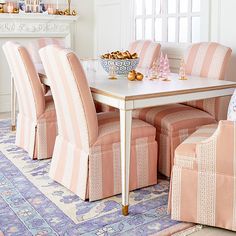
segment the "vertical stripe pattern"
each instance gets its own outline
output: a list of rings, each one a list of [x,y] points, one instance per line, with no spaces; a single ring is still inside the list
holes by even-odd
[[[29,44],[29,54],[31,55],[33,62],[37,64],[41,64],[41,60],[39,54],[39,50],[42,48],[47,46],[48,45],[59,45],[57,46],[65,47],[65,40],[62,38],[38,38],[40,39],[32,40]]]
[[[47,75],[51,82],[51,88],[55,103],[58,120],[58,135],[49,174],[51,178],[60,183],[75,193],[83,199],[89,198],[92,201],[111,196],[120,193],[121,188],[119,175],[120,169],[120,150],[115,147],[120,147],[119,113],[102,113],[97,115],[90,90],[83,70],[79,61],[73,52],[54,46],[48,46],[40,50],[40,55]],[[142,158],[155,164],[144,170],[148,172],[145,176],[151,175],[146,185],[155,184],[157,180],[156,176],[157,172],[156,161],[157,163],[157,145],[155,139],[155,128],[142,121],[136,120],[133,122],[132,139],[133,137],[131,159],[136,162],[135,149],[137,145],[142,145]],[[143,186],[137,184],[138,175],[133,173],[138,173],[136,164],[132,172],[131,169],[131,179],[130,188],[133,189]],[[142,144],[135,144],[135,140],[139,138],[143,138]],[[154,150],[150,156],[148,150]]]
[[[136,110],[133,113],[133,117],[143,120],[156,127],[157,133],[156,139],[159,145],[159,171],[166,176],[170,177],[172,168],[174,161],[174,154],[175,150],[181,142],[185,140],[188,136],[195,132],[198,127],[205,125],[217,123],[215,119],[207,113],[201,110],[192,107],[179,104],[170,104],[172,105],[161,106]]]
[[[46,98],[36,69],[28,52],[24,47],[16,43],[11,42],[7,42],[3,47],[4,52],[8,62],[12,75],[13,75],[16,88],[19,106],[19,112],[17,126],[16,145],[17,145],[27,151],[30,157],[34,159],[45,159],[51,157],[56,135],[56,116],[53,101]]]
[[[187,139],[177,149],[175,155],[175,163],[172,171],[170,202],[172,218],[179,221],[183,221],[223,228],[230,230],[236,231],[236,209],[236,205],[235,201],[236,197],[236,182],[235,178],[236,162],[235,148],[236,144],[236,126],[234,121],[220,121],[218,126],[206,126],[201,128]],[[190,161],[193,164],[189,165]]]
[[[186,64],[186,73],[190,75],[203,77],[208,78],[223,80],[225,79],[226,70],[229,62],[232,51],[230,48],[221,45],[217,43],[211,43],[200,43],[192,45],[188,50],[185,56]],[[217,99],[211,98],[213,99],[200,100],[186,103],[187,105],[192,106],[207,112],[213,116],[217,121],[222,117],[221,110],[217,108],[221,106],[221,103],[224,103],[225,98],[215,98]],[[224,114],[224,118],[226,118],[226,114]]]
[[[139,40],[131,43],[129,47],[129,51],[133,54],[133,53],[137,53],[140,59],[140,61],[138,65],[137,70],[144,71],[151,68],[154,62],[157,62],[158,59],[160,54],[161,46],[159,43],[153,42],[149,40]]]

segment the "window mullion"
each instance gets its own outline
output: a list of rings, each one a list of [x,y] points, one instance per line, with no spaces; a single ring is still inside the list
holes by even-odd
[[[145,39],[145,17],[146,19],[145,15],[146,16],[145,1],[146,0],[142,0],[142,39]]]
[[[163,30],[162,28],[163,34],[163,40],[164,42],[168,42],[168,19],[167,15],[168,11],[168,5],[167,0],[162,0],[162,20]]]
[[[155,13],[156,5],[156,1],[155,0],[151,0],[153,1],[152,4],[152,8],[153,6],[152,11],[152,40],[155,41],[155,15],[156,11]]]
[[[176,37],[175,42],[178,43],[179,41],[179,23],[180,17],[179,19],[180,5],[180,0],[176,0]]]
[[[188,11],[188,42],[191,43],[192,41],[192,0],[189,0]]]

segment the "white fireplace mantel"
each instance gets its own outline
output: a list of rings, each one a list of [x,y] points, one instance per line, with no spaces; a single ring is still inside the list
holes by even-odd
[[[35,37],[33,38],[42,37],[58,37],[65,38],[67,45],[73,48],[74,42],[73,36],[76,32],[75,33],[76,28],[75,24],[78,19],[78,16],[72,16],[50,15],[29,13],[27,14],[0,14],[0,38],[26,38]]]

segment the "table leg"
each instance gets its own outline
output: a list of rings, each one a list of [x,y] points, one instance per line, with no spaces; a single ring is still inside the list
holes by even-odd
[[[121,165],[122,185],[122,214],[126,217],[129,213],[128,209],[129,205],[129,187],[130,167],[130,162],[131,142],[132,121],[132,111],[120,110],[120,131],[121,151]]]
[[[16,129],[16,92],[14,83],[14,79],[12,75],[11,78],[11,127],[12,131],[15,131]]]

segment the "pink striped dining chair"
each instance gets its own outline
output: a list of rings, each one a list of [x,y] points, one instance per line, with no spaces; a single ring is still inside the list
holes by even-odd
[[[161,48],[161,44],[154,42],[150,40],[139,40],[132,42],[129,46],[129,50],[133,55],[133,53],[137,53],[140,59],[137,69],[139,71],[145,74],[147,71],[147,70],[151,68],[154,62],[157,62],[160,54]]]
[[[63,47],[65,47],[65,40],[62,38],[40,38],[30,41],[29,45],[28,46],[29,53],[35,65],[39,72],[43,69],[41,59],[39,55],[39,50],[44,47],[48,45],[57,45]]]
[[[79,196],[83,200],[88,199],[92,201],[121,193],[121,174],[120,151],[120,136],[119,113],[113,112],[102,113],[96,114],[95,107],[85,73],[79,60],[72,51],[51,45],[40,50],[40,55],[48,78],[51,84],[51,88],[55,103],[58,120],[58,133],[49,174],[52,179],[63,185]],[[130,190],[140,188],[157,183],[157,144],[155,140],[155,128],[149,124],[134,118],[132,128],[131,167]]]
[[[221,120],[218,125],[215,124],[201,127],[181,144],[176,148],[171,180],[171,190],[169,200],[169,210],[171,213],[171,218],[174,220],[189,222],[224,228],[230,230],[236,231],[236,142],[236,90],[228,110],[229,111],[228,120]]]
[[[199,127],[205,125],[217,123],[218,119],[225,117],[227,113],[227,105],[228,98],[217,99],[212,99],[184,104],[174,104],[138,110],[133,112],[133,117],[146,121],[156,127],[157,131],[157,141],[159,145],[159,171],[166,176],[170,177],[172,167],[174,158],[174,152],[177,146],[190,135]],[[208,78],[219,79],[224,79],[224,78],[231,53],[231,49],[216,43],[199,43],[193,45],[187,50],[186,57],[187,74]]]
[[[158,61],[161,49],[161,45],[158,43],[154,42],[150,40],[139,40],[132,42],[129,46],[129,50],[133,55],[133,53],[137,53],[140,59],[140,61],[136,70],[142,73],[147,74],[148,70],[152,67],[153,63]],[[100,103],[95,102],[97,112],[102,112],[115,111],[116,109],[107,105]]]
[[[12,42],[8,42],[3,45],[3,49],[13,76],[18,98],[19,108],[19,112],[17,120],[16,145],[26,150],[32,159],[44,159],[52,157],[53,150],[57,131],[57,127],[56,114],[52,97],[45,95],[38,74],[30,56],[26,48],[17,43]]]

